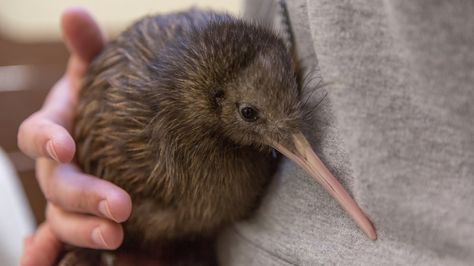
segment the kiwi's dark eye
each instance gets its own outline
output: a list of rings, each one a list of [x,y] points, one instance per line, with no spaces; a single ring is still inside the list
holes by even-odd
[[[257,120],[258,118],[258,112],[254,107],[248,106],[241,106],[239,112],[240,110],[240,114],[243,119],[248,122],[253,122]]]

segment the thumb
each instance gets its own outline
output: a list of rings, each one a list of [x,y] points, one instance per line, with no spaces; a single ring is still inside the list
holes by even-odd
[[[84,9],[77,7],[71,7],[64,11],[61,18],[61,27],[64,40],[65,43],[73,57],[77,57],[84,65],[84,69],[91,61],[102,49],[105,43],[105,37],[100,28],[92,16]]]

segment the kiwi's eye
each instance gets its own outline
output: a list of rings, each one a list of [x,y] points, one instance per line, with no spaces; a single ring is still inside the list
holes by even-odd
[[[258,112],[254,107],[250,106],[241,106],[239,109],[241,117],[246,121],[249,122],[253,122],[257,120],[258,118]]]

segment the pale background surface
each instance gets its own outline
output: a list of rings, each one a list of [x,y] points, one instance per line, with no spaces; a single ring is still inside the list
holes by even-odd
[[[21,250],[23,237],[33,231],[34,225],[32,214],[28,205],[26,199],[15,171],[8,159],[6,155],[0,147],[0,265],[9,266],[17,265]]]
[[[87,8],[97,18],[100,23],[109,33],[118,33],[132,21],[146,14],[164,13],[184,9],[193,6],[201,8],[211,8],[214,10],[226,11],[236,15],[240,14],[242,0],[225,0],[221,1],[211,0],[185,0],[179,1],[149,0],[121,1],[109,0],[82,0],[78,1],[68,0],[52,0],[47,2],[30,0],[0,0],[0,32],[11,38],[19,40],[45,40],[47,41],[60,38],[60,34],[58,24],[61,12],[67,7],[72,6],[81,6]]]

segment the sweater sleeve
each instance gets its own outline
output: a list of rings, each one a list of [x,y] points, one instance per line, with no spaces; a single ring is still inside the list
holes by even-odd
[[[324,99],[315,112],[306,134],[317,152],[335,175],[345,186],[374,223],[380,238],[376,241],[369,241],[335,201],[305,173],[289,161],[283,161],[257,213],[249,219],[231,227],[221,238],[219,249],[222,265],[470,265],[474,259],[474,91],[474,1],[422,1],[295,0],[287,2],[289,18],[294,36],[297,53],[309,79],[304,91],[315,105]]]

